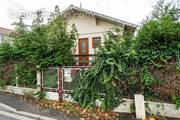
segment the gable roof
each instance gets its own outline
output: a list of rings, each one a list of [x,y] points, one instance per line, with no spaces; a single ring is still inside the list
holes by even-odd
[[[105,20],[113,23],[118,24],[124,25],[135,29],[139,26],[138,25],[128,22],[115,18],[102,14],[92,11],[77,7],[73,5],[71,5],[63,11],[63,15],[65,13],[70,13],[68,12],[75,11],[82,12],[94,15],[94,16],[103,20]]]

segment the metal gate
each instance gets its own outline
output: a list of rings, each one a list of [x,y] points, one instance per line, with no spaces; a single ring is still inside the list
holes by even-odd
[[[91,67],[89,66],[65,66],[61,67],[55,67],[45,68],[42,70],[42,74],[41,89],[44,91],[57,92],[59,95],[59,100],[62,100],[63,98],[63,94],[68,94],[72,91],[78,86],[78,82],[74,79],[76,75],[77,75],[79,71],[84,70],[86,70]]]

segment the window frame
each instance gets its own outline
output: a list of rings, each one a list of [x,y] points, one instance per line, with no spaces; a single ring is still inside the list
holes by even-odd
[[[94,44],[95,39],[100,39],[100,43],[98,44],[100,44],[99,48],[101,46],[101,42],[102,38],[100,37],[93,37],[92,40],[92,48],[98,48],[98,46],[95,47]]]

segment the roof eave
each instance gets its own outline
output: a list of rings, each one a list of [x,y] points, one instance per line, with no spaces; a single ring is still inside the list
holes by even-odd
[[[126,25],[127,26],[131,27],[135,29],[139,26],[138,25],[128,22],[114,18],[109,16],[105,15],[95,12],[81,8],[77,7],[73,5],[71,5],[61,13],[64,13],[62,14],[69,12],[71,10],[77,10],[78,11],[87,13],[95,15],[97,18],[101,18],[102,19],[107,20],[116,24]]]

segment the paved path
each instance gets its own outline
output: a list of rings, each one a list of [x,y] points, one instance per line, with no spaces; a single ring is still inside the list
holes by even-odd
[[[78,120],[78,118],[75,118],[71,116],[67,116],[63,113],[52,109],[39,107],[40,106],[33,105],[29,103],[28,103],[25,101],[17,99],[15,95],[9,94],[5,94],[0,92],[0,104],[2,103],[9,106],[13,108],[15,108],[16,111],[23,111],[29,113],[37,114],[39,115],[48,117],[53,118],[59,120]],[[16,120],[16,119],[5,117],[8,115],[1,114],[1,112],[9,112],[5,107],[4,109],[1,105],[0,109],[0,120]],[[30,120],[32,119],[28,119],[26,120]]]

